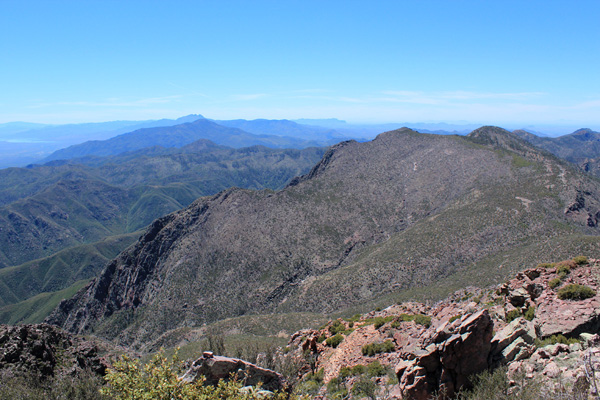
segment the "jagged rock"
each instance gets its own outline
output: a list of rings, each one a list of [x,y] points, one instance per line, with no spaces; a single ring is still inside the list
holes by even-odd
[[[488,368],[488,357],[491,347],[493,323],[486,309],[463,317],[451,336],[440,342],[430,344],[419,352],[413,355],[413,360],[408,356],[403,356],[404,360],[397,366],[396,371],[402,393],[408,398],[417,400],[429,398],[433,392],[443,390],[450,398],[461,388],[470,386],[469,377]],[[439,340],[440,334],[434,336]],[[444,327],[438,332],[444,332]]]
[[[535,350],[533,344],[537,336],[535,331],[535,327],[533,323],[522,318],[517,318],[497,333],[492,340],[492,349],[490,355],[490,364],[495,365],[502,363],[507,363],[511,361],[517,361],[531,355]]]
[[[215,356],[211,354],[203,354],[203,356],[197,359],[181,378],[182,381],[190,383],[198,379],[199,376],[204,376],[205,382],[212,385],[216,385],[221,380],[229,380],[233,374],[246,385],[255,386],[261,382],[262,388],[269,391],[286,390],[288,385],[283,375],[276,372],[256,365],[240,359],[219,356]]]

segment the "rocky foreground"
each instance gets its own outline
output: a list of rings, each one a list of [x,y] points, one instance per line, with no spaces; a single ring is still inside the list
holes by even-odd
[[[318,399],[357,399],[364,398],[405,399],[454,398],[477,384],[476,375],[486,371],[499,371],[508,377],[508,385],[516,390],[530,383],[538,384],[540,398],[579,398],[598,397],[597,378],[600,367],[600,295],[600,260],[577,257],[560,263],[544,264],[517,274],[512,280],[490,289],[467,288],[436,304],[404,303],[350,318],[333,320],[319,329],[302,330],[292,335],[287,347],[279,351],[277,367],[288,377],[240,360],[206,353],[192,364],[187,373],[180,378],[184,382],[194,382],[200,374],[206,382],[214,384],[234,374],[250,385],[261,381],[265,389],[291,391]],[[0,326],[0,373],[33,372],[41,377],[73,375],[87,369],[101,376],[109,365],[107,348],[100,341],[89,341],[50,325]]]
[[[558,264],[543,264],[520,273],[513,279],[492,290],[466,289],[437,304],[405,303],[349,319],[338,319],[319,329],[304,330],[293,334],[287,349],[293,357],[303,361],[303,378],[299,386],[316,398],[352,398],[427,399],[436,394],[444,394],[451,398],[461,391],[472,387],[475,374],[505,367],[512,385],[541,381],[542,394],[578,392],[596,396],[596,374],[600,367],[600,298],[597,293],[600,274],[600,261],[578,257]]]

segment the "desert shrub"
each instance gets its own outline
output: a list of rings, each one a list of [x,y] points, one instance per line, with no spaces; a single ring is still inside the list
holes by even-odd
[[[583,265],[588,264],[588,258],[585,256],[578,256],[572,259],[573,262],[578,265]]]
[[[351,391],[353,395],[357,397],[357,398],[366,397],[373,400],[377,398],[377,393],[378,387],[369,377],[362,376],[358,380],[353,386]]]
[[[578,266],[573,260],[565,260],[556,264],[556,272],[562,280],[563,279],[574,269]]]
[[[354,326],[354,321],[350,321],[349,324],[349,328],[353,328]]]
[[[372,356],[379,353],[390,352],[394,351],[395,347],[391,340],[387,340],[382,343],[372,343],[362,346],[362,354],[365,356]]]
[[[395,329],[399,328],[400,326],[400,322],[398,320],[394,320],[391,324],[391,327]]]
[[[331,347],[335,348],[344,340],[344,336],[340,335],[341,334],[337,334],[331,337],[326,340],[326,344]]]
[[[366,372],[366,368],[365,366],[361,364],[357,364],[351,368],[352,375],[360,375],[365,373]]]
[[[507,373],[506,368],[498,368],[492,372],[486,371],[476,376],[473,380],[473,388],[467,391],[462,391],[456,398],[460,400],[480,400],[484,399],[489,400],[546,400],[549,398],[541,391],[541,384],[539,380],[526,381],[518,378],[518,383],[513,386],[510,382]]]
[[[542,347],[550,345],[559,344],[564,344],[568,345],[582,342],[576,338],[568,338],[561,334],[556,334],[558,335],[553,335],[547,338],[542,340],[536,338],[535,345],[538,347]]]
[[[512,321],[521,316],[521,311],[518,309],[514,309],[506,313],[506,321],[510,323]]]
[[[346,388],[343,384],[342,380],[338,377],[337,377],[330,380],[327,385],[327,391],[329,395],[328,398],[333,399],[343,399],[347,397],[348,393]]]
[[[547,269],[550,268],[554,268],[555,266],[555,264],[553,263],[541,263],[537,265],[536,268],[543,268]]]
[[[382,317],[376,317],[374,320],[374,325],[375,329],[378,329],[383,326],[386,322],[384,318]]]
[[[336,320],[330,325],[328,329],[331,334],[334,335],[335,335],[344,331],[346,328],[344,324],[338,320]]]
[[[431,317],[425,315],[419,314],[417,314],[414,320],[417,324],[422,325],[426,327],[429,327],[431,324]]]
[[[351,368],[347,367],[342,367],[339,372],[338,377],[339,379],[343,380],[353,375],[352,370]]]
[[[349,322],[356,322],[360,320],[361,316],[361,314],[355,314],[355,315],[351,317],[346,319]]]
[[[415,321],[415,323],[428,327],[431,325],[431,317],[425,315],[419,314],[401,314],[399,318],[403,321]]]
[[[596,296],[596,292],[588,286],[576,284],[571,284],[562,288],[558,291],[558,295],[559,299],[564,300],[582,300]]]
[[[325,334],[321,334],[317,339],[317,342],[320,343],[321,343],[326,340],[326,336]]]
[[[366,369],[367,371],[367,375],[371,377],[375,377],[382,376],[386,374],[386,370],[377,359],[371,363],[367,365]]]
[[[554,289],[560,285],[561,281],[561,279],[559,278],[554,278],[548,282],[549,287],[553,289]]]
[[[534,306],[530,306],[523,315],[526,320],[531,321],[534,319],[535,315],[535,308]]]

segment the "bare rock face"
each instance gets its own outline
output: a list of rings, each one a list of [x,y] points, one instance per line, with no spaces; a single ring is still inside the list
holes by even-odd
[[[403,396],[412,399],[428,399],[436,391],[441,391],[451,397],[461,388],[470,386],[469,377],[488,368],[488,357],[490,352],[493,327],[493,323],[487,310],[482,310],[472,314],[463,316],[458,323],[448,323],[441,326],[437,329],[432,343],[420,351],[404,355],[402,360],[395,370],[397,374]]]
[[[182,381],[190,383],[195,381],[200,376],[204,376],[206,384],[216,385],[221,380],[228,380],[233,376],[240,380],[246,385],[254,386],[261,383],[263,389],[274,391],[286,390],[288,385],[283,375],[276,372],[239,359],[213,355],[212,352],[204,352],[203,356],[197,359],[186,373],[181,378]]]
[[[33,325],[11,326],[0,325],[0,370],[10,371],[17,374],[23,373],[37,375],[42,379],[58,375],[67,374],[72,375],[85,370],[90,370],[99,375],[104,375],[109,362],[100,354],[105,351],[96,344],[72,335],[57,327],[45,324]]]

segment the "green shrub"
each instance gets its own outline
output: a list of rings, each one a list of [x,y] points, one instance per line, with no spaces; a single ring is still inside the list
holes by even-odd
[[[578,256],[572,259],[573,262],[578,265],[583,265],[588,264],[588,258],[585,256]]]
[[[365,373],[366,369],[366,367],[365,366],[361,364],[356,364],[358,365],[353,366],[351,370],[352,371],[352,375],[360,375]]]
[[[596,296],[596,292],[588,286],[576,284],[571,284],[562,288],[558,291],[558,295],[559,299],[564,300],[582,300]]]
[[[112,399],[117,400],[175,399],[197,399],[214,400],[226,398],[233,398],[247,400],[263,398],[260,394],[251,391],[245,392],[241,391],[242,383],[235,380],[226,381],[222,379],[217,386],[203,385],[204,381],[201,376],[195,383],[182,384],[177,375],[182,368],[177,359],[177,353],[170,361],[160,352],[147,364],[143,366],[136,360],[123,356],[109,369],[105,378],[107,385],[101,389],[102,393]],[[276,394],[276,399],[283,399],[287,397],[283,394]]]
[[[548,282],[549,287],[553,289],[554,289],[560,285],[561,281],[561,279],[559,278],[554,278]]]
[[[327,385],[327,391],[329,395],[328,398],[333,399],[338,399],[340,400],[346,398],[348,394],[347,390],[343,384],[341,378],[337,377],[330,380]]]
[[[391,327],[395,329],[398,329],[400,326],[400,322],[398,320],[394,320],[391,324]]]
[[[336,320],[330,325],[328,329],[331,334],[334,335],[335,335],[344,331],[346,328],[344,324],[338,320]]]
[[[536,338],[535,345],[538,347],[542,347],[550,345],[559,344],[564,344],[568,345],[582,342],[581,340],[574,338],[567,338],[561,334],[553,335],[547,338],[542,340]]]
[[[377,359],[371,363],[367,365],[366,370],[367,368],[367,375],[371,377],[375,377],[382,376],[386,374],[386,370]]]
[[[547,269],[550,268],[554,268],[555,266],[555,264],[553,263],[541,263],[537,265],[536,268],[543,268]]]
[[[412,314],[414,315],[408,314],[401,314],[400,317],[401,320],[406,322],[407,321],[414,321],[418,324],[428,327],[431,325],[431,317],[425,315],[419,314]]]
[[[321,343],[326,340],[326,336],[325,334],[321,334],[317,339],[317,342],[320,343]]]
[[[331,347],[335,348],[344,340],[344,336],[340,335],[341,334],[337,334],[331,337],[326,340],[326,344]]]
[[[352,394],[358,398],[366,397],[370,399],[377,399],[376,395],[378,388],[376,384],[372,380],[367,377],[361,377],[353,386],[351,390]]]
[[[535,308],[534,306],[530,306],[523,315],[526,320],[531,321],[534,319],[535,315]]]
[[[506,313],[506,322],[510,323],[512,321],[521,316],[521,311],[518,309],[514,309]]]
[[[462,314],[457,314],[459,315],[455,315],[450,318],[449,321],[451,323],[458,319],[462,317]]]
[[[343,380],[353,375],[352,370],[351,368],[347,367],[342,367],[340,370],[338,375],[339,379]]]
[[[375,329],[378,329],[383,326],[386,322],[384,318],[382,317],[376,317],[374,320],[374,325]]]
[[[387,340],[382,343],[372,343],[362,346],[362,354],[365,356],[373,356],[376,354],[387,352],[393,352],[395,348],[394,344],[391,340]]]
[[[573,260],[566,260],[560,262],[556,264],[556,272],[559,278],[562,280],[574,269],[578,266],[577,265]]]

